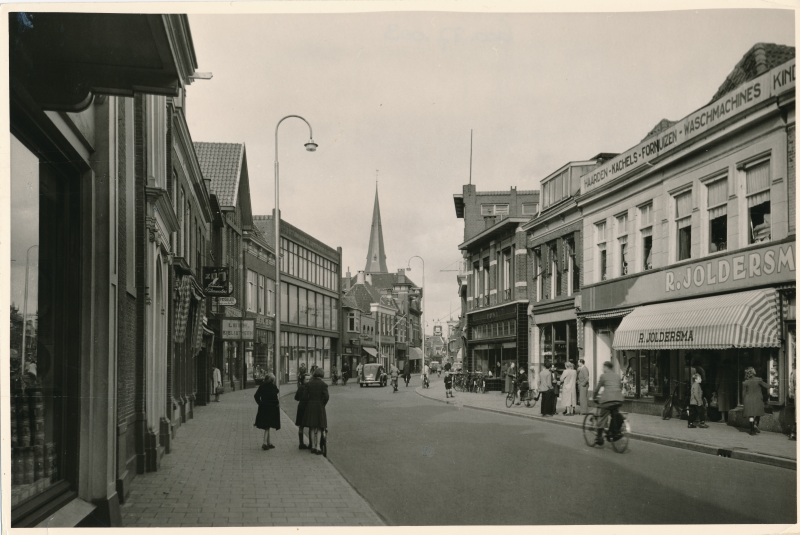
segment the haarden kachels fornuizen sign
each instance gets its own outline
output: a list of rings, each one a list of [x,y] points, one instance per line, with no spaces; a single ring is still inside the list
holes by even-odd
[[[229,267],[203,267],[203,290],[206,296],[230,296],[233,292],[233,283],[229,280]]]

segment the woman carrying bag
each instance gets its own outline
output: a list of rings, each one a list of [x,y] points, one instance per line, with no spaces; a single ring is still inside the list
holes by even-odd
[[[262,450],[268,450],[276,447],[270,443],[270,427],[276,430],[280,430],[280,417],[279,402],[278,398],[279,390],[275,383],[275,376],[270,372],[265,378],[264,382],[255,393],[254,398],[258,405],[258,411],[254,425],[258,428],[264,430],[264,436],[262,442]]]

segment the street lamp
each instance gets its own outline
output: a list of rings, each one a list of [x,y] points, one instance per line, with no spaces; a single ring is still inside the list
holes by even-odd
[[[27,250],[26,255],[25,288],[24,291],[23,314],[22,336],[21,353],[21,363],[20,376],[22,388],[24,392],[25,363],[26,343],[27,312],[28,296],[29,266],[29,254],[32,248],[38,247],[38,244],[30,246]]]
[[[280,350],[281,346],[280,317],[281,309],[280,264],[281,253],[280,252],[280,223],[279,200],[279,174],[278,151],[278,128],[283,121],[289,118],[299,118],[309,126],[309,141],[304,144],[307,151],[311,152],[315,152],[318,146],[313,139],[313,132],[310,124],[302,117],[298,115],[288,115],[283,118],[277,123],[275,131],[275,161],[274,166],[275,200],[274,227],[275,237],[276,273],[275,340],[276,366],[276,380],[280,385],[280,379],[282,375],[281,363],[282,357]]]
[[[422,314],[421,320],[422,342],[422,352],[423,360],[422,367],[421,371],[424,371],[425,361],[425,326],[424,315],[425,305],[424,307],[425,292],[424,288],[425,284],[424,263],[424,259],[420,256],[416,255],[409,258],[407,267],[407,271],[411,271],[410,264],[411,259],[416,258],[420,259],[422,263]]]

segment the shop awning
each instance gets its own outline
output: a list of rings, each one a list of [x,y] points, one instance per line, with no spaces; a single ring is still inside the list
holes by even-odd
[[[597,312],[577,313],[578,318],[586,320],[593,320],[602,319],[617,318],[626,316],[632,312],[635,308],[628,308],[624,309],[620,309]]]
[[[422,350],[418,348],[414,347],[410,347],[412,348],[409,348],[409,360],[422,360],[423,356]]]
[[[698,299],[680,301],[640,307],[636,309],[623,319],[614,336],[613,348],[619,350],[650,349],[716,349],[762,347],[780,347],[777,294],[772,288]]]
[[[362,349],[367,353],[372,356],[375,357],[377,357],[377,352],[375,349],[367,347],[363,347]]]

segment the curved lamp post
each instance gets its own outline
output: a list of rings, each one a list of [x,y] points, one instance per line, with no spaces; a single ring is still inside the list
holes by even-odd
[[[280,233],[279,190],[278,136],[278,128],[283,121],[289,118],[299,118],[309,126],[309,141],[304,144],[307,151],[311,152],[315,152],[318,146],[313,139],[313,132],[310,124],[302,117],[298,115],[289,115],[284,117],[277,123],[275,131],[275,161],[274,165],[275,207],[274,220],[276,267],[275,331],[275,346],[276,362],[275,360],[276,381],[280,384],[282,373],[282,365],[280,320],[281,306],[280,268],[281,264]]]
[[[27,249],[26,256],[25,286],[24,289],[23,316],[21,352],[21,361],[20,376],[23,392],[24,390],[24,386],[26,347],[27,308],[28,300],[29,265],[29,254],[32,249],[39,246],[36,244],[31,246]]]
[[[424,304],[425,296],[425,289],[424,291],[425,284],[424,259],[420,256],[416,255],[409,258],[407,267],[407,271],[411,271],[410,263],[411,259],[418,258],[422,263],[422,313],[421,317],[422,351],[423,361],[422,366],[420,371],[424,373],[425,359],[425,330],[424,313],[425,308]]]

